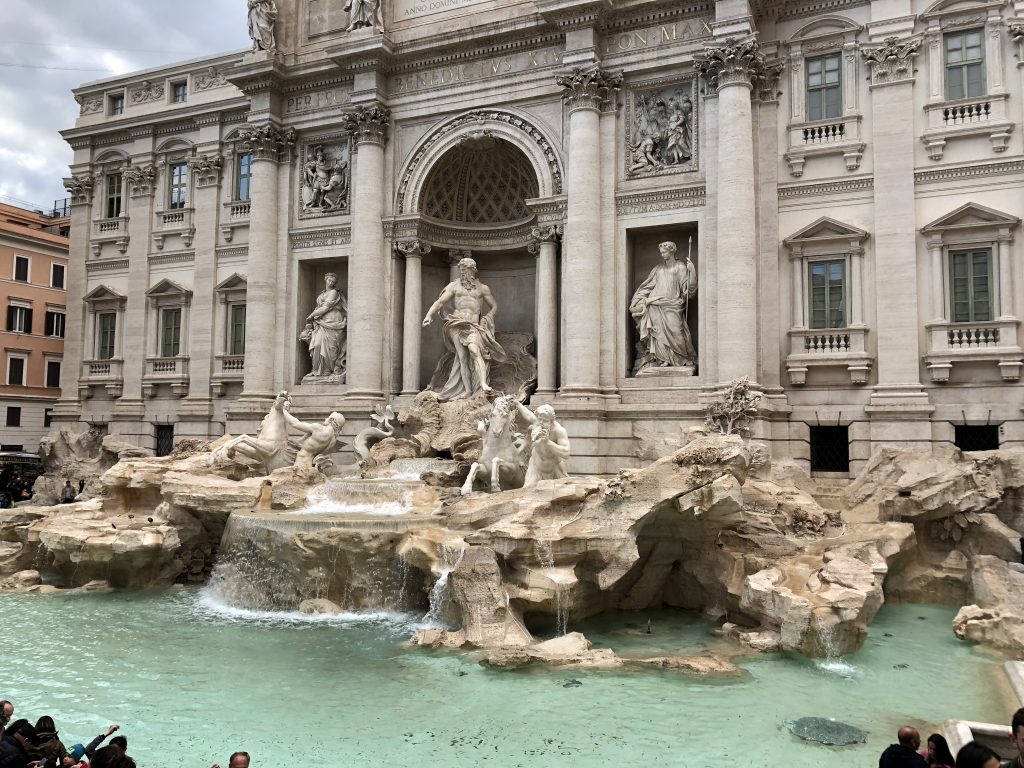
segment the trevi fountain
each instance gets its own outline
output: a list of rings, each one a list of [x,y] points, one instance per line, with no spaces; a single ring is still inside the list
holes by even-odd
[[[0,511],[1,693],[22,711],[52,714],[66,739],[86,741],[112,721],[122,724],[139,765],[208,765],[244,748],[258,766],[871,766],[902,724],[945,733],[953,745],[1002,731],[1024,695],[1024,564],[1024,452],[1021,443],[1011,244],[1020,219],[972,202],[946,216],[938,193],[928,193],[927,258],[942,267],[947,247],[974,232],[998,251],[1000,318],[957,331],[939,294],[924,353],[913,286],[943,289],[943,275],[916,276],[912,151],[897,142],[914,75],[943,71],[939,60],[913,65],[912,11],[878,2],[828,4],[842,12],[882,14],[857,57],[861,24],[796,3],[584,3],[576,0],[349,3],[248,0],[251,52],[173,66],[167,77],[187,72],[187,107],[159,102],[164,77],[77,89],[83,117],[65,136],[75,149],[65,385],[31,505]],[[830,47],[854,93],[820,90],[847,115],[837,125],[774,117],[779,94],[804,88],[803,54]],[[851,431],[843,480],[809,471],[806,433],[835,398]],[[979,415],[972,392],[1005,423],[1008,448],[964,452],[936,430]],[[1002,152],[1020,131],[931,126],[930,159],[977,150]],[[93,183],[123,173],[133,215],[93,221]],[[159,120],[191,107],[206,113],[189,139],[154,145],[186,123],[114,133],[122,119]],[[194,178],[196,202],[149,211],[169,164]],[[162,310],[188,343],[140,359]],[[926,15],[933,33],[970,16],[961,5],[937,3]],[[978,6],[990,52],[1000,48],[1000,4]],[[483,197],[452,197],[456,178],[475,183],[495,168]],[[1005,90],[984,103],[984,120],[1006,119]],[[169,455],[151,456],[152,425],[175,443]],[[795,215],[839,190],[828,217]],[[959,170],[919,171],[919,184],[943,184]],[[57,504],[66,480],[87,484],[73,503]],[[412,60],[429,46],[451,46],[451,58]],[[995,189],[987,205],[1012,208],[1010,187]],[[881,213],[854,227],[865,194]],[[944,113],[981,115],[971,104]],[[129,154],[102,148],[134,141]],[[629,111],[616,123],[619,91]]]
[[[0,512],[3,646],[16,649],[4,685],[23,707],[56,711],[65,733],[89,734],[108,720],[129,723],[142,765],[176,763],[238,743],[269,765],[312,763],[422,765],[746,764],[752,748],[765,765],[868,764],[902,723],[957,731],[957,720],[1001,723],[1023,682],[1011,660],[1024,649],[1024,569],[1020,564],[1024,452],[880,451],[848,487],[823,486],[749,435],[763,396],[740,378],[707,402],[705,423],[678,435],[678,447],[662,459],[606,477],[569,475],[572,438],[550,405],[529,405],[533,370],[522,349],[506,349],[492,324],[499,307],[467,258],[422,321],[441,322],[447,349],[431,385],[403,407],[381,406],[343,452],[343,415],[307,423],[292,415],[290,394],[280,391],[255,434],[180,442],[171,456],[154,457],[111,436],[60,428],[41,445],[48,472],[35,485],[37,504]],[[630,303],[651,366],[692,364],[692,346],[680,323],[694,277],[668,241],[656,266]],[[328,377],[344,371],[345,303],[329,274],[303,332],[315,369]],[[850,723],[858,737],[842,748],[800,739],[790,731],[804,718],[826,718],[819,737]],[[72,504],[55,505],[64,479],[89,478],[85,492]]]

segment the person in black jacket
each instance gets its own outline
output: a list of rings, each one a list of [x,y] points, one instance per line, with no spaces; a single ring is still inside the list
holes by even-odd
[[[897,731],[898,743],[889,746],[882,754],[879,760],[879,768],[928,768],[927,762],[918,752],[921,742],[920,735],[917,730],[909,726],[903,726]]]
[[[0,768],[27,768],[35,763],[30,763],[29,752],[34,746],[36,738],[36,730],[28,720],[20,719],[9,725],[6,730],[4,738],[0,742]]]

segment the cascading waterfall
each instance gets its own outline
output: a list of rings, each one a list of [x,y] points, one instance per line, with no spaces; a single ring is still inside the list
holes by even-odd
[[[568,598],[566,586],[560,578],[555,566],[552,542],[548,540],[537,540],[536,549],[539,559],[554,587],[556,610],[556,632],[558,637],[567,634],[569,613]]]
[[[830,623],[817,621],[816,624],[817,632],[825,657],[814,662],[822,670],[843,677],[849,678],[855,676],[858,670],[854,665],[842,659],[835,636],[834,625]]]
[[[451,599],[448,587],[450,574],[456,569],[461,562],[465,552],[465,548],[441,544],[439,550],[444,562],[439,577],[431,589],[429,596],[429,603],[430,607],[424,619],[425,624],[433,626],[446,626],[446,615],[450,607]]]

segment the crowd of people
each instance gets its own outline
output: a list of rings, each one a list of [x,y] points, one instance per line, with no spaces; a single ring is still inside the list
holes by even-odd
[[[116,724],[111,725],[86,745],[75,743],[69,748],[61,740],[54,721],[50,716],[39,717],[34,726],[27,718],[14,720],[15,706],[10,700],[0,700],[0,768],[136,768],[136,762],[127,754],[128,742],[123,735],[113,736],[121,727]],[[226,768],[249,768],[250,758],[247,752],[235,752],[230,757]],[[107,746],[101,745],[109,738]],[[216,764],[211,768],[222,768]]]
[[[22,472],[17,468],[13,470],[8,468],[0,472],[0,508],[10,508],[21,502],[29,501],[32,497],[32,490],[35,477]]]
[[[992,748],[974,740],[962,746],[954,758],[946,739],[936,732],[928,737],[925,749],[921,750],[921,736],[914,727],[902,726],[897,733],[897,742],[886,748],[879,760],[879,768],[1024,768],[1024,708],[1020,708],[1012,716],[1010,726],[1010,742],[1018,753],[1014,757],[1004,760]]]

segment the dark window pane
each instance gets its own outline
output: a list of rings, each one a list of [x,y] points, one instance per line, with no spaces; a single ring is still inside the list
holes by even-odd
[[[7,407],[6,414],[6,426],[11,427],[21,427],[21,407]]]
[[[15,281],[28,282],[29,278],[29,266],[30,262],[27,257],[15,256],[14,275]]]
[[[65,266],[58,264],[52,265],[51,278],[51,287],[62,289],[65,287]]]
[[[8,359],[8,385],[13,386],[24,386],[25,361],[23,358],[12,357]]]
[[[46,368],[46,386],[52,388],[60,388],[61,365],[61,361],[47,361]]]

